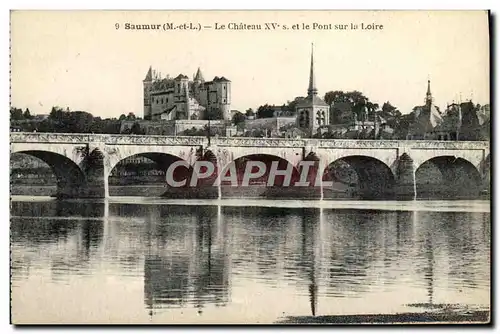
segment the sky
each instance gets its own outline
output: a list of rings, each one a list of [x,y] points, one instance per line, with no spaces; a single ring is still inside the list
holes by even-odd
[[[487,11],[251,11],[247,12],[219,11],[13,11],[11,15],[11,105],[22,109],[29,108],[32,114],[47,114],[54,105],[90,112],[95,116],[115,117],[132,112],[139,116],[143,114],[143,80],[150,65],[164,75],[177,76],[180,72],[191,77],[200,66],[206,81],[221,75],[232,81],[232,109],[243,111],[268,103],[280,105],[307,93],[311,46],[313,42],[317,86],[320,97],[330,90],[360,90],[372,101],[382,104],[387,100],[406,114],[415,106],[423,104],[429,78],[436,105],[442,108],[455,100],[472,98],[475,103],[489,104],[489,37]],[[226,25],[230,23],[261,24],[274,22],[281,25],[277,30],[227,30],[204,29],[200,31],[124,30],[125,24],[162,24],[168,22],[178,24],[191,22],[197,25]],[[358,30],[312,29],[312,24],[358,24]],[[384,26],[377,30],[365,30],[360,27],[372,23]],[[308,24],[311,29],[293,30],[293,24]]]

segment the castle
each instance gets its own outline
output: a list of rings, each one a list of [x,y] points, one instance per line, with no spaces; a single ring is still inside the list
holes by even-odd
[[[143,82],[144,96],[144,119],[153,121],[160,120],[220,120],[231,121],[231,81],[223,77],[216,77],[211,81],[206,83],[199,67],[191,82],[186,75],[180,74],[173,79],[168,76],[164,78],[150,67]]]

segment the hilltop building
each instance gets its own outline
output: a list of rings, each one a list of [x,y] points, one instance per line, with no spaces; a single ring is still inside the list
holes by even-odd
[[[231,121],[231,81],[224,77],[216,77],[211,81],[205,81],[199,67],[191,82],[185,74],[180,74],[173,79],[168,76],[164,78],[150,67],[143,82],[144,110],[144,119],[153,121],[160,120],[220,120]]]

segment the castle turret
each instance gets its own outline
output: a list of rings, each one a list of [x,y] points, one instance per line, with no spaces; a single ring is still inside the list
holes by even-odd
[[[152,71],[152,67],[150,66],[145,78],[143,81],[143,97],[144,103],[143,118],[146,120],[150,120],[152,116],[152,112],[151,97],[150,95],[152,87],[153,77]]]
[[[196,100],[201,102],[201,97],[204,84],[204,80],[203,76],[199,67],[198,68],[196,73],[193,77],[193,81],[192,86],[193,95]]]
[[[203,77],[202,73],[200,69],[200,67],[198,67],[196,74],[194,78],[194,82],[199,83],[203,83],[205,81]]]

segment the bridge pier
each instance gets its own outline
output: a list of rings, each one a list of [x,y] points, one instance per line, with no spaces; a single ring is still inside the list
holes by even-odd
[[[416,199],[417,195],[416,189],[415,170],[414,163],[410,156],[404,153],[399,157],[397,164],[396,173],[396,180],[394,187],[394,194],[396,199],[405,200],[412,199]]]
[[[58,181],[57,190],[55,197],[60,198],[109,198],[109,185],[107,176],[103,174],[103,175],[97,178],[95,177],[88,177],[85,182],[81,183],[77,183],[69,182],[65,180]]]
[[[67,170],[57,173],[58,177],[56,198],[108,198],[109,196],[108,170],[104,163],[104,156],[101,150],[94,148],[89,155],[89,149],[87,149],[84,157],[79,166],[79,177],[73,177],[71,171],[67,171]]]

